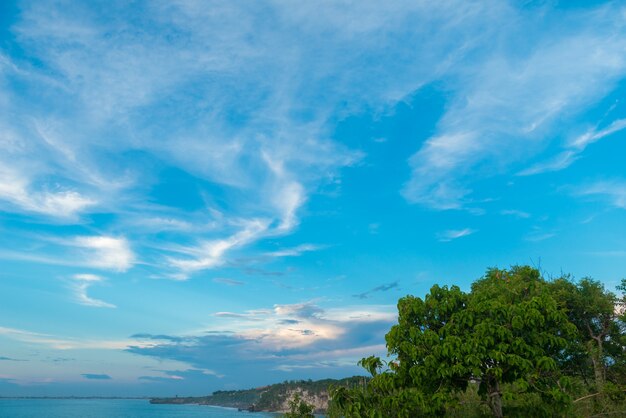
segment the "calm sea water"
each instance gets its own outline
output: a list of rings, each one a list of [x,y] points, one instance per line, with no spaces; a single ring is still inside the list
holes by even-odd
[[[167,418],[258,418],[277,417],[272,414],[242,412],[232,409],[195,405],[160,405],[150,404],[148,400],[68,399],[0,399],[0,418]]]

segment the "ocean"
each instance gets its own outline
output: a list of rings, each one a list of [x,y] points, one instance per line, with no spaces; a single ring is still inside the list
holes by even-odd
[[[0,399],[0,418],[244,418],[259,418],[276,417],[276,414],[240,412],[234,409],[199,405],[170,405],[150,404],[147,399],[136,400],[132,399]]]

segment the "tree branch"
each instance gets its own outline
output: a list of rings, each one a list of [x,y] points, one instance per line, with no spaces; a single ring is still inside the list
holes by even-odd
[[[573,401],[573,403],[575,403],[579,401],[599,395],[603,394],[603,392],[600,392],[596,393],[584,396]],[[624,392],[626,392],[626,390],[621,391]]]

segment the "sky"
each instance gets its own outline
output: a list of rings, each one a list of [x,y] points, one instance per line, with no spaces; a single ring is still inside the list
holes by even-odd
[[[100,395],[104,396],[201,395],[217,390],[246,388],[295,379],[339,378],[361,373],[355,362],[365,356],[386,354],[384,336],[396,319],[396,300],[408,294],[424,296],[433,284],[468,287],[489,268],[525,264],[540,268],[545,277],[594,277],[613,290],[626,272],[626,10],[623,2],[562,1],[256,1],[7,1],[0,2],[0,396]]]

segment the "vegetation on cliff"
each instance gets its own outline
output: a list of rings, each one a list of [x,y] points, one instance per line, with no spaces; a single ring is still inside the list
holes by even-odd
[[[184,404],[190,403],[230,407],[255,411],[271,411],[284,412],[305,411],[300,405],[307,405],[312,407],[311,412],[323,413],[327,410],[329,398],[328,390],[329,386],[352,388],[364,385],[366,378],[356,376],[339,380],[333,379],[327,379],[315,381],[309,380],[294,380],[262,387],[244,390],[216,391],[212,395],[196,397],[157,398],[151,399],[151,403]],[[298,399],[294,405],[293,401],[296,395]]]

